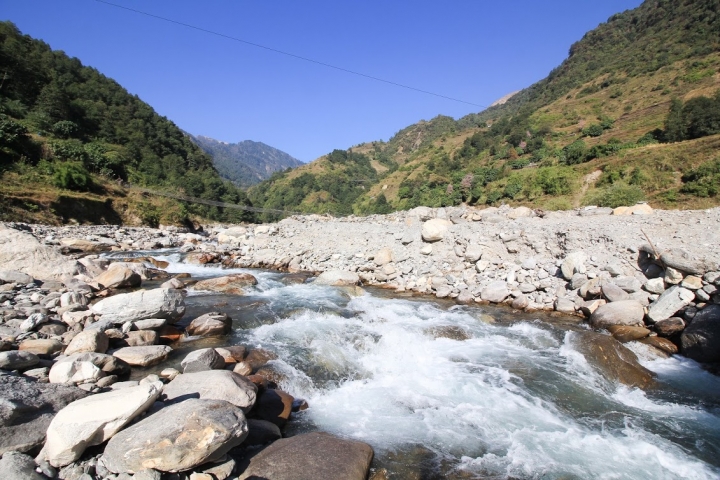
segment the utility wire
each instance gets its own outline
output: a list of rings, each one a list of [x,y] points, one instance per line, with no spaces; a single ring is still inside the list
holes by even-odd
[[[133,12],[142,15],[185,27],[262,49],[315,64],[372,80],[433,96],[481,108],[485,108],[486,106],[451,97],[388,80],[330,64],[263,45],[200,27],[153,14],[103,0],[93,0],[99,3]]]

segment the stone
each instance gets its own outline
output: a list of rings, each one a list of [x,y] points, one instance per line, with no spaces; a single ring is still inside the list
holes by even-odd
[[[199,281],[193,285],[193,288],[198,291],[209,291],[228,294],[231,295],[243,295],[244,291],[243,288],[257,284],[257,279],[252,275],[243,273],[213,278]]]
[[[186,287],[185,283],[181,280],[177,278],[172,278],[160,284],[160,288],[185,289]]]
[[[92,305],[90,309],[94,314],[103,316],[103,320],[111,321],[116,324],[154,318],[164,318],[174,322],[180,319],[185,311],[184,295],[181,290],[171,289],[155,289],[151,290],[142,290],[130,293],[116,295],[104,299]]]
[[[343,439],[324,432],[314,432],[277,440],[251,459],[248,466],[240,476],[238,480],[246,480],[264,478],[276,480],[307,480],[328,479],[363,480],[367,478],[374,451],[368,444],[358,441]]]
[[[315,280],[314,283],[320,285],[343,286],[350,286],[360,284],[360,278],[356,273],[342,270],[328,270],[319,275]]]
[[[18,347],[20,351],[26,351],[39,356],[50,356],[63,351],[64,345],[59,340],[51,339],[29,339],[21,342]]]
[[[602,286],[604,282],[601,278],[595,278],[588,281],[581,286],[578,292],[581,297],[587,299],[598,297],[602,292]]]
[[[111,375],[126,376],[130,371],[130,367],[126,362],[107,354],[87,352],[70,355],[61,358],[50,368],[49,378],[51,383],[76,383],[78,384],[96,380],[106,375]]]
[[[198,468],[195,472],[199,475],[206,475],[207,480],[224,480],[229,479],[238,464],[236,462],[232,457],[226,456],[218,462],[212,463],[207,463]],[[191,476],[190,480],[194,480]]]
[[[92,352],[101,353],[105,353],[109,347],[109,340],[107,336],[104,332],[97,330],[85,330],[78,333],[70,342],[65,351],[65,355],[71,355],[77,353]]]
[[[607,303],[604,299],[595,299],[593,300],[585,301],[580,308],[581,312],[587,317],[589,317],[601,306]]]
[[[563,276],[566,280],[570,281],[575,273],[584,273],[584,262],[586,261],[587,257],[585,253],[581,251],[575,251],[566,256],[561,266],[561,271]]]
[[[240,361],[242,362],[237,362],[234,366],[232,370],[233,372],[243,376],[247,376],[251,374],[252,372],[252,368],[245,362]]]
[[[193,319],[191,323],[185,328],[189,336],[203,336],[224,335],[229,333],[232,329],[232,320],[227,314],[219,312],[210,312]]]
[[[115,342],[115,347],[124,347],[128,346],[132,347],[141,346],[151,346],[157,344],[158,338],[158,333],[152,330],[139,330],[127,332],[121,340]]]
[[[478,245],[470,244],[465,250],[464,254],[465,260],[472,263],[476,263],[482,256],[483,252],[482,248]]]
[[[373,261],[377,266],[383,266],[393,262],[393,254],[392,249],[386,247],[381,249],[375,253]]]
[[[678,317],[672,317],[667,319],[661,320],[654,324],[654,328],[658,335],[665,337],[670,337],[674,335],[683,331],[685,327],[685,323],[683,319]]]
[[[628,300],[630,299],[629,294],[624,290],[618,286],[613,283],[607,282],[602,285],[601,290],[603,295],[607,300],[608,302],[612,302]]]
[[[586,274],[576,273],[571,276],[570,283],[570,289],[575,290],[581,288],[584,284],[588,282],[588,278]]]
[[[33,278],[42,279],[61,279],[66,276],[75,275],[78,270],[78,263],[70,260],[62,254],[58,248],[45,245],[41,243],[31,234],[10,228],[0,226],[0,263],[6,271],[15,271],[24,273]]]
[[[247,422],[241,410],[233,404],[220,400],[207,400],[190,398],[184,401],[164,408],[122,431],[111,438],[106,447],[101,460],[105,467],[112,472],[124,472],[133,473],[149,468],[163,472],[178,472],[192,469],[207,462],[221,457],[231,449],[241,444],[248,432]]]
[[[616,302],[608,303],[597,308],[590,318],[591,325],[595,328],[607,328],[613,325],[643,326],[644,309],[642,305],[634,300],[626,300]]]
[[[677,354],[679,351],[678,347],[671,341],[665,338],[660,337],[656,336],[650,336],[639,340],[641,343],[652,346],[659,349],[668,354]]]
[[[590,365],[594,368],[606,379],[611,382],[618,382],[630,387],[649,388],[654,382],[654,374],[639,363],[635,354],[611,336],[589,331],[576,331],[568,333],[569,342],[572,347],[584,356]],[[617,303],[608,305],[618,305]]]
[[[691,290],[697,290],[703,288],[702,278],[692,275],[687,275],[680,284],[681,287]]]
[[[35,471],[36,464],[33,458],[20,452],[5,452],[0,460],[0,478],[11,480],[46,480],[46,477],[40,474]]]
[[[111,245],[103,243],[77,238],[64,238],[60,240],[63,253],[98,253],[112,250],[111,249]]]
[[[142,282],[142,279],[140,275],[121,263],[113,263],[108,268],[108,269],[93,279],[93,281],[105,288],[131,288],[140,286]]]
[[[136,366],[145,367],[155,365],[167,359],[168,355],[172,352],[172,348],[166,345],[154,345],[150,346],[123,347],[112,352],[112,355],[122,360],[132,366]]]
[[[227,370],[211,370],[193,373],[187,373],[179,375],[164,387],[163,398],[168,402],[175,402],[182,401],[188,398],[195,398],[227,401],[240,408],[245,412],[249,411],[256,401],[257,387],[245,377]]]
[[[649,215],[653,213],[653,209],[649,205],[645,203],[640,203],[628,208],[630,209],[626,210],[626,214],[631,215]]]
[[[665,290],[665,283],[663,278],[653,278],[648,280],[644,286],[645,290],[653,294],[662,294]]]
[[[34,330],[40,325],[48,322],[48,316],[42,313],[33,313],[24,321],[20,325],[20,330],[24,332],[29,332]]]
[[[254,418],[258,418],[273,423],[282,429],[289,419],[292,411],[292,406],[294,399],[291,395],[281,390],[273,389],[266,389],[259,397],[251,412]]]
[[[693,292],[684,288],[675,285],[664,292],[654,303],[650,305],[647,316],[652,322],[656,322],[662,320],[672,317],[677,312],[694,300],[695,296]]]
[[[422,226],[421,235],[424,242],[436,242],[442,240],[450,226],[452,226],[452,222],[448,220],[437,218],[424,222]]]
[[[8,270],[0,270],[0,282],[4,283],[25,285],[35,282],[32,276],[18,271]]]
[[[43,451],[45,457],[54,467],[61,467],[70,464],[79,458],[87,447],[100,444],[108,440],[133,419],[152,405],[161,392],[162,384],[158,382],[94,395],[73,402],[60,411],[51,422],[47,432],[47,438]]]
[[[45,433],[52,419],[56,413],[72,402],[87,395],[84,391],[71,386],[43,383],[21,376],[14,376],[2,375],[0,379],[0,396],[3,400],[0,404],[0,455],[12,451],[28,452],[38,449],[43,443],[45,439]]]
[[[528,217],[532,217],[533,212],[530,208],[521,206],[511,210],[507,215],[509,219],[515,219]]]
[[[245,446],[255,446],[266,445],[282,438],[282,434],[280,428],[275,424],[266,420],[256,419],[248,419],[248,427],[249,433],[243,444]]]
[[[576,307],[574,302],[567,298],[557,298],[554,303],[554,309],[559,312],[562,313],[572,314],[576,312]]]
[[[620,276],[612,279],[612,283],[628,293],[633,293],[641,290],[642,284],[637,278],[628,276]]]
[[[717,263],[713,263],[693,258],[689,253],[681,249],[672,249],[662,253],[660,259],[665,265],[684,273],[695,275],[702,277],[705,273],[716,269]]]
[[[433,249],[432,245],[428,245],[430,244],[426,245],[423,245],[420,250],[420,253],[423,255],[428,255],[432,254],[433,250]]]
[[[30,368],[38,364],[40,361],[39,357],[35,354],[28,351],[22,351],[13,350],[9,351],[0,352],[0,369],[7,370],[22,370]]]
[[[192,373],[224,368],[225,364],[224,358],[213,348],[204,348],[191,352],[182,360],[181,365],[183,368],[183,373]]]
[[[706,307],[698,312],[682,333],[681,338],[681,350],[683,355],[699,362],[720,362],[720,305],[714,304]]]
[[[144,320],[140,320],[133,322],[133,327],[138,330],[158,330],[169,323],[167,319],[146,319]]]
[[[671,285],[677,285],[681,283],[684,277],[681,272],[671,267],[668,267],[665,269],[664,282]]]
[[[606,328],[615,339],[623,343],[641,339],[650,336],[651,331],[644,327],[621,325],[611,325]]]
[[[509,296],[510,292],[507,285],[506,281],[493,281],[481,290],[481,299],[487,301],[495,303],[501,303]]]

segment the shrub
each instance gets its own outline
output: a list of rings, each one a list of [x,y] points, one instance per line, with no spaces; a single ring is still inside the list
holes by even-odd
[[[595,193],[587,196],[584,204],[592,204],[604,207],[617,208],[615,207],[633,205],[645,198],[644,192],[638,187],[633,185],[629,185],[622,182],[618,182],[607,187],[599,189]]]
[[[598,137],[603,134],[604,128],[599,124],[592,124],[587,127],[585,127],[582,131],[583,136]]]
[[[63,162],[55,165],[52,180],[54,185],[59,188],[78,191],[88,191],[92,186],[92,180],[87,170],[81,164],[73,162]]]

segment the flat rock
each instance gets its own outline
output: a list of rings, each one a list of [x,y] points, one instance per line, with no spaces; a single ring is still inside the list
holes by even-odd
[[[142,279],[140,275],[121,263],[113,263],[108,268],[108,269],[93,279],[93,282],[97,283],[105,288],[130,288],[140,286]]]
[[[225,364],[224,358],[213,348],[203,348],[191,352],[182,360],[181,365],[183,368],[183,373],[192,373],[224,368]]]
[[[672,317],[674,314],[694,300],[695,294],[691,291],[675,285],[664,292],[649,308],[647,316],[651,321],[656,322]]]
[[[324,272],[317,277],[314,282],[315,284],[337,286],[349,286],[356,285],[360,282],[360,278],[356,273],[342,270],[330,270]]]
[[[682,354],[690,358],[699,362],[720,362],[720,305],[712,304],[698,312],[683,332],[681,336],[681,348]]]
[[[20,351],[26,351],[39,356],[51,356],[59,352],[62,352],[65,346],[59,340],[53,339],[29,339],[21,342],[18,347]]]
[[[639,341],[644,344],[652,346],[668,354],[677,354],[679,350],[677,346],[671,341],[666,338],[655,336],[640,339]]]
[[[629,276],[620,276],[612,279],[612,283],[624,291],[628,293],[633,293],[638,291],[642,289],[642,284],[637,278]]]
[[[87,352],[85,353],[79,353],[63,357],[54,363],[50,370],[49,377],[51,383],[74,383],[78,384],[90,381],[94,381],[107,375],[113,375],[124,376],[128,374],[130,370],[130,366],[125,362],[120,359],[110,355],[99,353]]]
[[[612,325],[607,327],[607,329],[615,339],[623,343],[641,339],[649,336],[651,332],[649,329],[643,327],[622,325]]]
[[[227,370],[213,370],[200,372],[180,374],[164,387],[163,398],[169,402],[175,402],[182,401],[188,398],[195,398],[227,401],[247,412],[255,403],[257,392],[256,386],[245,377]]]
[[[234,295],[243,295],[244,291],[243,288],[257,284],[257,280],[252,274],[235,274],[203,280],[196,283],[193,287],[196,290],[210,291]]]
[[[155,365],[165,360],[172,351],[172,348],[166,345],[154,345],[150,346],[146,346],[124,347],[112,352],[112,355],[122,360],[132,366],[136,366],[145,367]]]
[[[667,319],[661,320],[655,323],[654,328],[658,335],[665,337],[669,337],[674,335],[683,331],[685,327],[685,322],[682,318],[676,317],[672,317]]]
[[[192,469],[209,461],[220,458],[232,448],[241,444],[248,432],[247,422],[241,409],[230,403],[220,400],[207,400],[190,398],[184,401],[164,408],[113,436],[107,444],[101,460],[107,469],[117,473],[124,472],[133,473],[149,468],[163,472],[178,472]]]
[[[590,317],[590,323],[596,328],[607,328],[613,325],[643,326],[644,308],[640,303],[634,300],[626,300],[604,304],[600,306],[594,311]]]
[[[603,295],[607,300],[609,302],[613,302],[622,301],[630,299],[629,294],[624,290],[620,287],[613,283],[606,282],[602,285],[601,290]]]
[[[62,254],[58,248],[47,246],[41,243],[31,234],[17,230],[0,226],[0,264],[6,270],[22,272],[34,278],[41,279],[61,279],[66,276],[71,276],[76,274],[78,270],[78,263],[70,260]]]
[[[693,258],[689,253],[681,249],[672,249],[662,253],[660,259],[665,265],[685,273],[702,276],[709,271],[717,270],[717,262],[713,263],[702,259]]]
[[[180,319],[185,311],[184,295],[181,290],[171,289],[155,289],[151,290],[142,290],[130,293],[116,295],[104,299],[91,306],[90,310],[95,314],[103,316],[103,320],[112,322],[116,324],[154,318],[164,318],[174,322]]]
[[[47,439],[43,451],[45,457],[54,467],[61,467],[69,464],[78,459],[87,447],[101,444],[109,439],[134,418],[152,405],[162,389],[162,383],[150,383],[94,395],[73,402],[60,411],[51,422],[47,432]]]
[[[263,478],[277,480],[310,480],[325,479],[366,480],[373,455],[373,450],[368,444],[358,441],[342,439],[323,432],[314,432],[278,440],[252,458],[244,472],[239,476],[239,480],[246,480]]]
[[[185,328],[189,336],[203,336],[224,335],[231,332],[232,327],[232,320],[227,314],[219,312],[211,312],[202,315],[192,320],[192,322]]]

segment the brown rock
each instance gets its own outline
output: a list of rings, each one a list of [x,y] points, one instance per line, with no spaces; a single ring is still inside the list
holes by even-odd
[[[22,351],[28,351],[42,357],[45,356],[50,356],[63,350],[64,346],[60,341],[52,339],[30,339],[20,342],[18,349]]]
[[[204,280],[202,280],[196,283],[193,288],[196,290],[201,290],[225,293],[228,294],[243,295],[244,293],[243,287],[245,287],[257,284],[257,279],[253,276],[249,274],[236,274]]]
[[[93,281],[105,288],[130,288],[140,286],[142,280],[140,275],[124,265],[120,263],[115,263],[110,265],[106,271],[96,277]]]
[[[261,367],[271,360],[277,359],[277,355],[274,353],[268,350],[258,348],[250,351],[244,360],[251,368],[255,371]]]
[[[650,345],[661,350],[666,353],[671,354],[677,354],[679,350],[677,346],[672,342],[665,338],[654,336],[650,337],[644,338],[638,341],[644,344]]]
[[[233,372],[239,374],[239,375],[248,376],[252,373],[252,368],[251,368],[244,362],[237,362],[239,363],[235,363],[232,369]]]
[[[106,334],[100,330],[90,329],[78,333],[70,342],[65,351],[65,355],[71,355],[77,353],[92,352],[101,353],[105,353],[109,347],[109,340]]]
[[[128,332],[123,339],[118,342],[116,346],[145,346],[157,344],[158,336],[157,332],[150,330],[138,330]]]
[[[232,328],[232,319],[226,314],[219,312],[210,312],[194,319],[186,328],[188,335],[193,336],[202,336],[223,335],[229,333]]]
[[[287,393],[281,390],[272,389],[268,389],[259,396],[251,413],[251,416],[271,422],[281,428],[287,423],[292,411],[293,397]]]
[[[672,317],[667,319],[661,320],[654,324],[655,331],[662,337],[669,337],[674,335],[683,331],[685,327],[685,323],[683,319],[678,317]]]
[[[646,328],[642,327],[619,325],[612,325],[607,328],[614,338],[622,343],[626,343],[635,340],[641,339],[650,336],[651,331]]]
[[[256,386],[258,390],[258,395],[268,389],[268,383],[266,378],[259,375],[246,375],[246,378]]]
[[[171,325],[166,325],[161,328],[158,332],[158,343],[165,344],[169,344],[174,343],[178,341],[183,337],[183,333],[177,328]]]

